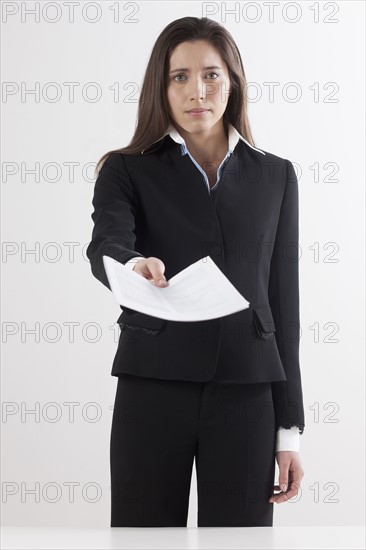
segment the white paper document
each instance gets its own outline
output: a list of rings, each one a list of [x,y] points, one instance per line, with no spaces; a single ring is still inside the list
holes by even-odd
[[[232,284],[217,266],[210,256],[201,259],[187,267],[167,281],[169,286],[163,287],[158,287],[141,275],[108,256],[103,255],[103,260],[110,287],[115,298],[120,305],[149,315],[168,320],[177,321],[199,321],[213,319],[228,315],[247,308],[249,303]]]

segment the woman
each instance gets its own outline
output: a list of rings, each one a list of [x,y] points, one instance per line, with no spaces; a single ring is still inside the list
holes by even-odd
[[[299,435],[305,429],[299,357],[298,234],[298,185],[292,162],[254,147],[247,116],[246,81],[241,56],[233,39],[223,26],[207,18],[184,17],[169,24],[159,35],[151,54],[140,95],[137,126],[130,146],[104,154],[98,165],[100,169],[95,185],[92,240],[87,251],[93,274],[110,290],[102,259],[103,255],[109,255],[160,287],[167,286],[170,278],[190,264],[209,255],[226,276],[250,303],[250,307],[235,314],[200,322],[171,322],[125,308],[118,320],[122,330],[111,374],[118,377],[111,435],[111,477],[112,509],[111,526],[186,526],[193,458],[196,462],[198,493],[198,526],[273,526],[273,502],[281,503],[297,495],[303,475],[299,452]],[[273,486],[276,458],[279,468],[279,485]]]

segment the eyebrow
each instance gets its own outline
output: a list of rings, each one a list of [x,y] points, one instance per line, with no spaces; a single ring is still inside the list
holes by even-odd
[[[187,68],[179,68],[171,71],[168,73],[171,74],[177,72],[189,72],[191,71]],[[217,69],[221,69],[221,67],[215,66],[207,66],[202,69],[202,70]]]

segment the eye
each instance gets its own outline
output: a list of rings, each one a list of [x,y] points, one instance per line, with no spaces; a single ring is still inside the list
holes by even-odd
[[[173,80],[175,80],[178,82],[181,82],[181,80],[176,80],[179,77],[184,77],[185,79],[185,75],[183,74],[178,74],[173,77]],[[209,73],[207,73],[206,78],[208,74],[209,75],[216,75],[217,78],[219,76],[218,73],[212,72]]]

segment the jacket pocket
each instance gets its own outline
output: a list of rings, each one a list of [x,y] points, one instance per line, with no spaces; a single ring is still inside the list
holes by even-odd
[[[166,323],[166,320],[145,314],[140,312],[130,313],[126,311],[123,311],[117,320],[117,323],[123,328],[134,330],[140,329],[147,333],[152,335],[156,335],[160,333],[163,327]]]
[[[257,334],[261,339],[266,340],[271,340],[273,337],[276,330],[270,306],[257,306],[253,308],[253,321]]]

